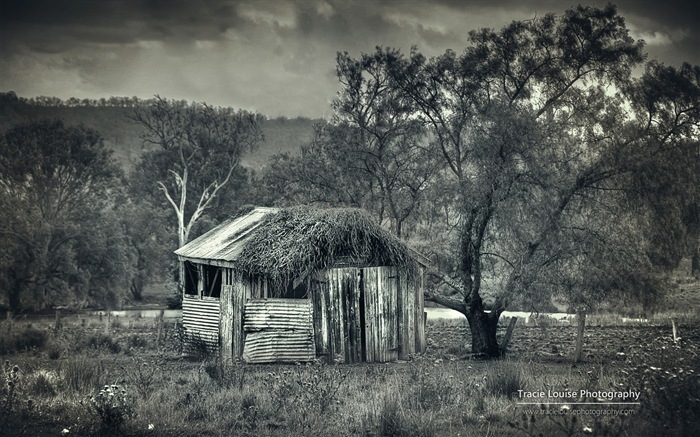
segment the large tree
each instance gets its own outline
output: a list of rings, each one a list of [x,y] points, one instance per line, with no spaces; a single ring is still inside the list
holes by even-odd
[[[213,107],[204,103],[191,103],[168,100],[157,96],[148,107],[137,107],[132,118],[143,128],[142,140],[153,150],[144,153],[132,179],[136,191],[145,193],[153,199],[159,199],[173,210],[176,218],[179,247],[187,243],[194,226],[216,203],[235,178],[243,153],[257,146],[262,139],[262,134],[259,128],[259,116],[242,110],[236,111],[230,108]]]
[[[125,276],[120,238],[105,222],[111,198],[118,189],[118,169],[97,131],[82,127],[65,127],[61,121],[43,120],[15,126],[7,131],[0,139],[0,234],[2,241],[0,248],[0,278],[7,293],[10,308],[14,310],[43,307],[51,303],[85,303],[89,301],[103,301],[105,294],[111,293]]]
[[[570,252],[585,245],[568,244],[578,238],[597,238],[593,228],[572,232],[585,211],[597,215],[603,207],[598,201],[598,192],[628,188],[629,176],[645,164],[697,135],[697,69],[649,68],[641,79],[632,79],[631,72],[643,62],[643,43],[632,40],[614,5],[601,9],[579,6],[559,17],[552,14],[524,22],[514,22],[499,31],[486,29],[469,33],[470,46],[460,55],[451,51],[429,60],[414,50],[408,59],[398,57],[390,68],[399,87],[417,105],[420,117],[437,137],[436,145],[458,188],[457,209],[460,215],[458,277],[442,279],[459,292],[460,300],[430,293],[429,298],[465,313],[471,329],[473,353],[485,356],[500,356],[495,332],[500,315],[514,296],[536,292],[544,273],[559,263],[586,255],[585,251]],[[492,281],[493,309],[487,312],[483,301],[486,267],[498,273],[497,281]]]
[[[268,176],[292,202],[315,203],[361,207],[370,211],[382,222],[387,222],[394,234],[400,237],[406,236],[406,224],[416,217],[425,191],[439,164],[430,151],[423,124],[416,118],[412,100],[408,98],[394,85],[388,67],[390,59],[400,55],[398,51],[391,49],[378,49],[374,54],[363,54],[359,60],[352,59],[347,53],[338,53],[336,73],[343,88],[333,103],[335,113],[331,122],[318,124],[312,141],[303,148],[300,157],[279,156],[269,169]]]

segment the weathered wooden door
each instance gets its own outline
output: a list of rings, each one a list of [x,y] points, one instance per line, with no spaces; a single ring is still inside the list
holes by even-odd
[[[400,345],[399,326],[398,277],[395,267],[370,267],[362,269],[362,296],[364,315],[364,353],[366,362],[385,362],[397,360],[399,356]]]

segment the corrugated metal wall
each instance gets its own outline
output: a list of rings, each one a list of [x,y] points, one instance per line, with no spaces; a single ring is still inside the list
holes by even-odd
[[[243,360],[252,363],[262,363],[285,362],[289,363],[310,361],[315,358],[315,344],[313,335],[312,314],[312,305],[309,299],[250,299],[245,304],[243,328],[245,335],[245,343],[243,353]]]
[[[212,350],[217,350],[219,345],[220,302],[218,299],[196,299],[185,297],[183,299],[183,324],[188,335],[205,341]]]

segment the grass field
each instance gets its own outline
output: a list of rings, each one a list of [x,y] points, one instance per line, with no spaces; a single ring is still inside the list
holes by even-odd
[[[441,321],[428,323],[428,352],[401,363],[350,365],[305,364],[293,365],[265,365],[225,364],[201,351],[201,357],[182,358],[182,333],[173,322],[164,324],[159,340],[154,320],[113,321],[106,334],[104,321],[66,318],[60,330],[48,329],[53,323],[1,322],[4,386],[0,402],[0,427],[5,435],[157,435],[174,436],[227,435],[286,436],[290,435],[385,436],[617,435],[622,436],[699,435],[700,431],[700,346],[700,330],[697,323],[683,322],[679,325],[681,341],[672,342],[670,325],[588,326],[584,347],[585,361],[574,365],[568,357],[573,349],[576,328],[557,326],[517,327],[507,359],[490,362],[471,360],[464,346],[464,328],[462,321]],[[635,405],[610,405],[607,393],[641,392]],[[528,398],[531,392],[576,393],[576,398]]]

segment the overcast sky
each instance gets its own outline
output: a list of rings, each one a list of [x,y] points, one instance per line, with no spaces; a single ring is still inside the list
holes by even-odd
[[[72,1],[48,0],[0,0],[0,91],[14,91],[22,97],[44,96],[95,98],[114,96],[166,97],[255,110],[269,116],[327,116],[338,86],[334,71],[336,52],[347,51],[353,56],[372,51],[376,45],[396,47],[407,53],[413,44],[425,55],[437,55],[449,49],[461,52],[466,46],[467,31],[484,27],[499,28],[513,20],[526,19],[552,12],[559,14],[578,2],[554,0],[392,0],[370,1],[338,0],[223,0],[201,1],[179,0],[94,0]],[[696,0],[620,0],[616,2],[634,38],[645,40],[650,57],[675,66],[684,61],[700,66],[700,3]],[[583,4],[603,6],[607,1],[583,0]]]

